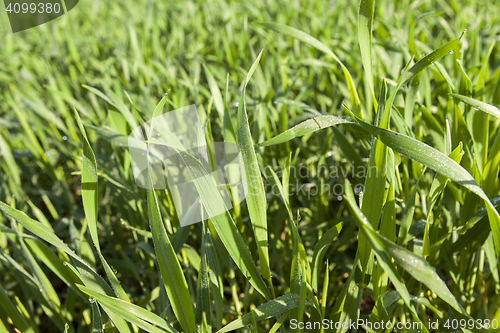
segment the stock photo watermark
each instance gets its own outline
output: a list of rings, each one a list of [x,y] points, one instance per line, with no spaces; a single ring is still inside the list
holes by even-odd
[[[190,105],[155,117],[132,131],[128,138],[128,147],[131,159],[132,171],[136,183],[139,187],[147,189],[169,189],[181,226],[190,225],[226,212],[241,202],[251,193],[250,189],[259,189],[264,179],[247,179],[244,162],[238,145],[228,142],[215,142],[208,144],[205,138],[205,128],[201,125],[195,105]],[[292,181],[285,190],[289,196],[303,196],[309,199],[320,194],[340,201],[344,197],[344,178],[363,179],[377,171],[376,167],[358,166],[340,166],[324,165],[318,166],[306,165],[292,166],[286,171]],[[267,178],[272,177],[272,170],[280,179],[286,172],[283,167],[272,168],[268,166],[261,170]],[[264,183],[264,190],[267,197],[280,195],[280,190],[277,184]],[[357,195],[364,190],[362,183],[355,184],[354,191]],[[206,204],[202,199],[202,193],[205,198]]]

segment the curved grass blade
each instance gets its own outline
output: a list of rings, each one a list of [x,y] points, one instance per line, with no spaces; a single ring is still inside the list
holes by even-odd
[[[477,109],[487,113],[496,117],[500,119],[500,109],[494,106],[478,100],[462,95],[454,93],[450,93],[451,96]]]
[[[285,25],[277,23],[267,22],[256,22],[254,23],[264,27],[270,29],[288,36],[299,40],[324,52],[333,58],[341,67],[343,71],[349,90],[350,95],[350,99],[354,109],[359,116],[362,117],[360,106],[360,102],[354,82],[347,68],[339,58],[324,44],[315,38],[304,32],[298,29]]]
[[[137,128],[137,123],[135,119],[130,111],[125,105],[120,102],[113,100],[98,89],[85,85],[81,86],[94,94],[98,96],[117,109],[122,114],[129,124],[131,128]]]
[[[437,174],[432,183],[431,187],[429,191],[429,198],[428,209],[429,213],[427,218],[423,241],[423,245],[422,254],[425,257],[429,256],[431,252],[430,227],[430,219],[432,210],[438,199],[444,190],[449,180],[447,177],[440,174]],[[448,156],[457,163],[460,163],[462,156],[462,144],[460,141],[459,146]]]
[[[382,266],[389,276],[392,282],[414,316],[414,320],[418,318],[413,308],[410,304],[410,295],[399,274],[392,263],[392,259],[418,281],[423,283],[439,296],[442,300],[446,302],[460,313],[466,314],[466,312],[450,291],[432,266],[426,260],[410,251],[395,244],[376,232],[356,204],[351,185],[346,179],[346,192],[345,197],[348,202],[349,206],[354,214],[356,223],[360,229],[365,235],[372,248],[376,254],[378,259],[378,263]]]
[[[256,322],[258,321],[277,316],[288,310],[296,308],[299,304],[300,300],[300,295],[294,294],[286,294],[288,295],[281,296],[275,299],[271,300],[264,304],[258,307],[251,312],[246,314],[234,321],[230,323],[216,333],[223,333],[232,331],[243,327],[251,323],[252,319],[252,312]]]
[[[374,137],[371,149],[368,167],[368,173],[365,181],[363,197],[361,209],[372,225],[377,230],[379,226],[381,216],[384,203],[384,195],[380,194],[385,192],[387,169],[387,154],[388,150],[386,145]],[[357,275],[357,282],[360,287],[365,287],[373,269],[373,254],[363,234],[360,234],[358,241],[358,254],[360,274]],[[384,81],[381,88],[375,123],[381,126],[388,126],[390,117],[390,110],[386,107],[386,82]]]
[[[151,118],[151,121],[147,138],[148,138],[148,140],[152,138],[152,134],[154,130],[155,121],[156,119],[155,118],[160,115],[160,113],[163,109],[168,99],[168,95],[170,91],[170,89],[169,88],[160,101],[156,106],[153,112],[153,114]]]
[[[175,329],[162,318],[151,312],[143,308],[116,298],[101,294],[89,288],[79,285],[76,286],[83,292],[88,295],[118,314],[124,319],[149,332],[160,333],[168,332],[177,333]]]
[[[372,56],[372,29],[375,4],[375,0],[361,0],[359,5],[358,18],[358,36],[361,54],[363,65],[365,72],[365,76],[372,94],[374,101],[375,97],[373,83]]]

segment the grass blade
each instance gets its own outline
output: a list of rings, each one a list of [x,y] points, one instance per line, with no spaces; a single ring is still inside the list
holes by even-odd
[[[486,205],[491,228],[493,232],[495,243],[496,253],[500,256],[500,215],[488,197],[470,174],[456,162],[441,152],[415,139],[402,134],[371,125],[357,118],[359,124],[369,132],[376,136],[385,144],[401,154],[406,156],[420,163],[441,174],[458,183],[483,199]]]
[[[244,327],[252,322],[252,313],[256,321],[258,321],[272,317],[277,316],[286,311],[296,308],[299,304],[300,300],[300,296],[295,294],[286,294],[288,295],[281,296],[266,303],[258,307],[251,312],[244,315],[238,319],[230,323],[216,333],[223,333],[232,331]]]
[[[194,311],[187,283],[181,267],[165,229],[161,216],[156,195],[151,177],[149,175],[149,180],[151,185],[148,191],[148,207],[149,217],[154,246],[163,282],[169,298],[174,313],[185,331],[192,333],[196,332]]]
[[[131,304],[122,300],[104,295],[84,286],[78,285],[77,287],[83,292],[96,300],[100,303],[111,309],[126,320],[144,329],[149,332],[161,333],[165,330],[174,333],[178,333],[175,329],[163,319],[153,313],[133,304]],[[164,329],[162,330],[156,327]]]

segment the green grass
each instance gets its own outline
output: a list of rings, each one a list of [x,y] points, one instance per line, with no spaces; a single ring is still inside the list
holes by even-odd
[[[342,323],[358,319],[399,322],[440,322],[440,332],[454,331],[443,326],[453,318],[467,324],[463,332],[471,332],[469,319],[500,321],[500,283],[498,257],[500,253],[499,178],[500,152],[500,10],[495,1],[340,1],[242,2],[220,0],[188,2],[125,1],[121,2],[84,1],[66,15],[50,23],[16,34],[4,34],[0,42],[0,217],[0,332],[47,332],[298,332],[289,321],[318,322],[324,319]],[[185,228],[180,227],[171,191],[141,189],[134,181],[127,141],[130,131],[158,114],[195,103],[209,144],[224,141],[240,145],[247,179],[253,180],[247,199],[226,213]],[[208,213],[220,211],[224,204],[216,187],[202,178],[206,171],[190,154],[184,157]]]

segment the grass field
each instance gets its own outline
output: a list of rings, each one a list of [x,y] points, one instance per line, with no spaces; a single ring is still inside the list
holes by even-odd
[[[374,323],[408,323],[394,332],[457,332],[500,331],[500,283],[498,257],[500,253],[500,134],[500,4],[495,0],[349,1],[252,1],[219,0],[184,2],[87,0],[55,21],[15,34],[4,32],[0,40],[0,211],[0,332],[253,332],[385,332]],[[207,142],[237,143],[242,153],[247,178],[254,180],[245,201],[229,211],[188,227],[180,227],[171,190],[142,189],[134,180],[126,139],[132,130],[154,116],[195,103]],[[198,190],[208,212],[222,204],[212,185]],[[355,330],[346,324],[362,318],[366,325]],[[338,327],[311,326],[324,320]],[[199,166],[190,169],[195,175],[207,171]]]

